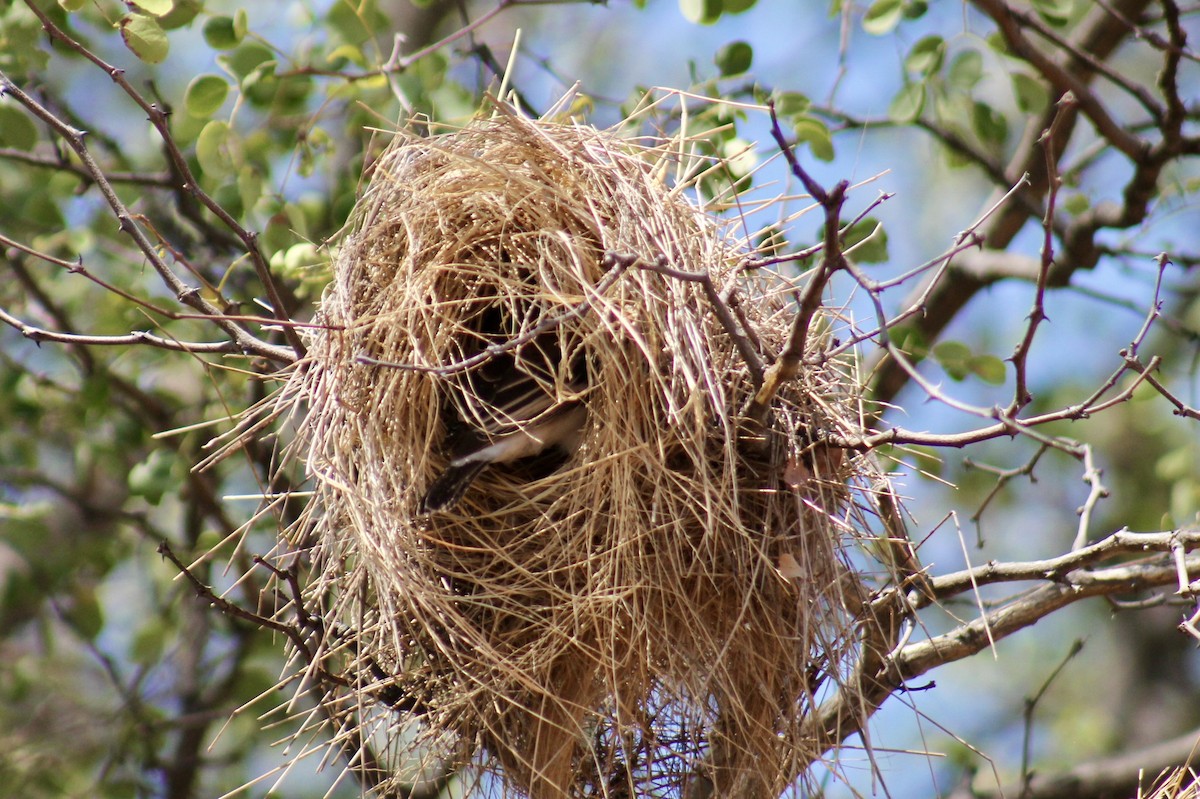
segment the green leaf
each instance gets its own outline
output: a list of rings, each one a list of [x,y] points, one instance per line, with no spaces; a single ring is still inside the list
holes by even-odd
[[[736,180],[752,173],[758,162],[756,150],[751,143],[743,139],[736,137],[723,141],[720,147],[720,154],[729,172]]]
[[[377,0],[337,0],[330,5],[326,16],[327,30],[335,36],[330,40],[335,44],[346,43],[361,45],[372,39],[381,31],[387,30],[393,22],[379,10]]]
[[[242,202],[242,196],[235,182],[224,182],[215,188],[211,193],[214,200],[233,217],[240,217],[245,211]]]
[[[142,14],[131,14],[122,19],[119,24],[121,35],[128,49],[144,62],[157,65],[166,59],[169,49],[169,42],[165,33],[157,21],[153,17]]]
[[[806,95],[796,92],[780,92],[775,97],[775,106],[777,115],[784,118],[791,117],[805,113],[811,106],[811,101]]]
[[[1043,83],[1035,78],[1023,72],[1014,72],[1010,75],[1018,107],[1023,112],[1027,114],[1037,114],[1046,108],[1049,100],[1049,94]]]
[[[923,17],[928,10],[930,4],[925,0],[908,0],[904,6],[903,17],[906,20],[915,20]]]
[[[1006,379],[1006,366],[1004,360],[992,355],[975,355],[969,361],[969,367],[970,371],[987,383],[994,385],[1002,385]]]
[[[912,48],[905,60],[905,67],[908,71],[927,76],[939,70],[943,63],[945,51],[945,40],[939,35],[929,35],[917,41]]]
[[[976,133],[983,142],[995,145],[1002,145],[1008,137],[1008,123],[1004,115],[986,103],[977,101],[972,106],[972,126]]]
[[[724,10],[722,0],[679,0],[679,6],[681,13],[686,20],[694,24],[712,25],[716,22]]]
[[[869,34],[881,36],[891,32],[900,22],[904,8],[903,0],[874,0],[865,13],[862,24],[863,29]]]
[[[924,107],[925,97],[925,87],[923,83],[909,83],[903,87],[899,93],[895,96],[889,106],[888,115],[891,120],[900,124],[907,124],[917,119],[920,115]]]
[[[1010,54],[1007,43],[1003,35],[1000,31],[993,31],[984,38],[990,49],[998,53],[1004,55]]]
[[[819,119],[809,116],[798,116],[792,120],[792,127],[799,143],[807,143],[815,158],[827,162],[834,158],[834,152],[831,135],[827,126]]]
[[[156,449],[151,452],[146,459],[131,468],[127,478],[129,490],[133,495],[143,497],[150,505],[158,505],[166,494],[174,489],[175,480],[172,474],[175,457],[165,449]]]
[[[205,175],[214,178],[219,178],[232,174],[234,167],[229,150],[232,136],[229,124],[220,120],[214,120],[205,125],[197,140],[196,149],[196,157]]]
[[[367,62],[363,51],[357,46],[349,44],[344,44],[335,48],[326,55],[326,61],[338,67],[340,62],[344,60],[360,67],[365,67]]]
[[[1059,207],[1071,215],[1076,216],[1085,212],[1090,208],[1090,203],[1089,199],[1085,194],[1079,193],[1072,193],[1059,203]]]
[[[233,25],[234,33],[240,42],[248,34],[248,14],[244,8],[239,8],[235,13],[233,21]]]
[[[129,654],[134,663],[149,665],[160,662],[167,643],[168,629],[160,619],[150,618],[137,630],[132,640]]]
[[[64,618],[78,635],[86,640],[92,640],[102,631],[104,624],[103,612],[95,593],[94,589],[79,587],[74,591],[70,601],[64,611]]]
[[[233,52],[219,56],[217,61],[240,79],[244,79],[264,64],[273,61],[274,53],[264,45],[256,41],[249,41],[237,47]]]
[[[88,0],[57,0],[61,8],[68,12],[76,12],[83,8],[87,4]]]
[[[1074,0],[1032,0],[1033,8],[1042,19],[1052,26],[1061,27],[1067,25],[1070,21],[1075,9]]]
[[[202,30],[205,41],[210,47],[216,50],[228,50],[237,46],[241,41],[244,35],[238,35],[235,28],[234,19],[227,16],[213,16],[206,21]]]
[[[171,12],[174,5],[174,0],[127,0],[127,3],[131,8],[140,10],[150,15],[157,17],[161,17]]]
[[[1196,458],[1195,445],[1190,440],[1181,442],[1180,446],[1166,451],[1159,457],[1154,467],[1155,475],[1160,480],[1172,482],[1192,477],[1199,462]]]
[[[737,14],[742,13],[750,9],[756,5],[757,0],[723,0],[723,8],[725,13],[730,14]]]
[[[6,104],[0,104],[0,145],[26,151],[32,150],[38,140],[38,132],[36,127],[26,114],[14,106]]]
[[[978,50],[970,49],[958,54],[953,60],[949,69],[948,78],[949,83],[957,88],[968,91],[974,88],[982,77],[983,71],[983,60],[982,55]]]
[[[753,59],[753,49],[749,44],[743,41],[734,41],[724,46],[718,50],[714,58],[714,62],[718,68],[722,76],[730,76],[745,73],[750,69]]]
[[[228,95],[229,85],[224,77],[212,74],[198,76],[191,81],[186,89],[184,103],[187,113],[191,116],[197,118],[207,118],[219,109]]]
[[[843,249],[848,251],[854,248],[850,255],[854,260],[863,263],[882,263],[888,261],[888,240],[886,232],[877,220],[869,217],[854,224],[843,235]]]
[[[942,341],[935,345],[932,352],[934,358],[948,375],[955,381],[962,381],[970,372],[970,365],[972,357],[971,351],[967,345],[957,341]]]
[[[247,165],[239,170],[237,178],[237,186],[243,208],[249,209],[253,207],[262,196],[263,186],[263,180],[261,174],[254,167]]]
[[[203,9],[203,0],[175,0],[172,10],[159,18],[160,25],[166,30],[176,29],[190,25]]]

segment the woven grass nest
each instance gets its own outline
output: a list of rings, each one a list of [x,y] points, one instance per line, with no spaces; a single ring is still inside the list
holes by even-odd
[[[492,117],[431,138],[401,131],[377,162],[337,256],[307,357],[285,394],[307,413],[295,446],[313,480],[314,494],[297,536],[313,546],[315,575],[308,590],[333,635],[322,667],[351,681],[354,724],[341,735],[366,737],[389,758],[419,762],[430,772],[467,765],[483,791],[532,797],[682,795],[778,797],[818,755],[802,724],[845,667],[860,583],[844,553],[864,504],[854,487],[873,477],[863,459],[819,446],[822,431],[851,431],[859,422],[846,363],[819,361],[775,395],[766,435],[750,436],[740,412],[754,392],[754,379],[696,275],[707,273],[766,362],[781,350],[794,317],[797,280],[739,270],[753,249],[669,179],[681,164],[679,141],[628,141],[613,131],[528,119],[501,107]],[[558,348],[564,367],[542,377],[546,392],[587,409],[580,444],[570,456],[536,457],[484,469],[455,506],[429,514],[422,495],[450,460],[448,418],[470,375],[536,339]],[[482,320],[504,318],[504,338],[482,336]]]

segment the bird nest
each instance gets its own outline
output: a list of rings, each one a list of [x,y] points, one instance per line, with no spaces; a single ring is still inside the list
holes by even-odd
[[[313,664],[351,689],[325,698],[342,713],[338,741],[367,740],[399,780],[469,769],[486,789],[535,797],[675,795],[775,797],[794,784],[821,749],[805,722],[845,669],[863,588],[844,555],[866,497],[854,488],[873,478],[863,458],[826,446],[828,436],[860,425],[849,363],[818,357],[828,337],[812,336],[810,365],[778,391],[757,421],[743,415],[761,382],[746,353],[770,363],[789,338],[799,280],[744,269],[754,250],[699,205],[687,181],[667,180],[694,167],[676,142],[627,140],[613,131],[527,119],[501,108],[493,117],[431,138],[401,131],[374,165],[320,305],[310,350],[284,394],[305,415],[292,451],[304,459],[315,493],[291,540],[312,549],[314,570],[306,596],[329,632]],[[455,437],[472,422],[464,397],[480,402],[478,385],[514,368],[534,380],[551,408],[582,408],[575,443],[485,467],[446,507],[430,508],[429,489],[456,462]]]

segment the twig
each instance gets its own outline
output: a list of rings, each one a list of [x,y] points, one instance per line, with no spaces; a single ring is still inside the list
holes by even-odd
[[[1028,315],[1024,336],[1017,345],[1010,359],[1013,364],[1015,375],[1013,397],[1006,414],[1014,417],[1032,401],[1027,382],[1028,357],[1039,326],[1046,319],[1045,306],[1045,295],[1048,281],[1054,261],[1054,224],[1060,180],[1057,169],[1056,142],[1064,122],[1073,111],[1075,104],[1073,96],[1068,93],[1059,100],[1056,115],[1050,126],[1039,140],[1045,155],[1048,191],[1043,220],[1043,238],[1040,264],[1037,276],[1033,305]]]
[[[217,342],[188,342],[160,337],[145,331],[136,331],[126,335],[87,335],[57,332],[30,325],[0,309],[0,320],[16,329],[26,338],[36,343],[51,342],[82,346],[117,346],[146,345],[161,349],[199,354],[232,354],[240,352],[236,343],[228,340]]]
[[[1048,691],[1051,685],[1062,672],[1066,665],[1082,651],[1084,644],[1083,639],[1076,639],[1064,657],[1047,677],[1034,696],[1026,699],[1023,715],[1024,719],[1021,766],[1020,770],[1022,790],[1021,795],[1022,799],[1027,798],[1033,772],[1030,768],[1034,715],[1038,704]]]
[[[210,587],[193,573],[177,556],[168,542],[164,539],[158,545],[158,553],[171,562],[192,586],[199,597],[225,615],[251,623],[256,627],[269,629],[287,636],[301,653],[309,652],[308,646],[303,636],[294,628],[264,616],[247,610],[234,603],[216,595]]]
[[[637,262],[640,268],[686,282],[692,282],[700,284],[714,314],[732,340],[748,369],[752,383],[757,390],[763,383],[763,363],[748,332],[749,327],[748,322],[744,315],[735,318],[728,303],[719,294],[708,272],[689,272],[672,268],[661,262],[652,264]]]
[[[1091,446],[1083,445],[1083,453],[1084,473],[1082,479],[1089,487],[1089,494],[1083,505],[1078,509],[1079,521],[1076,535],[1071,547],[1072,551],[1078,550],[1085,547],[1089,538],[1090,524],[1095,507],[1102,498],[1109,496],[1109,490],[1101,483],[1102,470],[1096,466]]]
[[[26,4],[39,19],[48,34],[103,70],[146,114],[162,140],[172,166],[182,179],[184,188],[212,213],[242,241],[271,305],[272,310],[282,322],[288,319],[289,309],[282,299],[258,242],[258,235],[241,226],[220,204],[199,186],[184,155],[175,145],[166,114],[160,107],[147,101],[125,78],[122,70],[106,62],[73,37],[61,30],[35,2],[26,0]],[[201,298],[187,299],[190,291],[164,263],[113,190],[103,171],[92,157],[84,141],[84,132],[75,129],[19,90],[4,74],[0,72],[0,89],[13,94],[24,106],[54,129],[80,158],[89,174],[116,215],[121,229],[132,237],[160,275],[180,300],[203,312],[216,316],[220,312]],[[305,348],[294,329],[284,327],[284,334],[297,357],[303,357]],[[224,324],[217,318],[218,324],[237,339],[244,349],[254,350],[240,339],[257,340],[235,326]]]
[[[84,133],[68,125],[10,81],[5,73],[0,72],[0,92],[10,95],[58,133],[77,154],[95,181],[97,187],[116,216],[120,229],[131,237],[159,275],[180,302],[193,308],[214,322],[236,342],[239,349],[273,359],[279,358],[278,348],[267,345],[242,328],[224,318],[222,310],[206,300],[200,292],[184,283],[166,264],[159,255],[155,247],[138,225],[93,158],[85,142]]]
[[[764,425],[771,405],[782,384],[795,378],[803,362],[810,327],[823,302],[822,296],[826,286],[833,274],[845,267],[845,259],[841,248],[840,215],[849,181],[841,180],[828,192],[808,174],[799,163],[794,151],[787,143],[772,102],[769,106],[772,126],[772,135],[788,163],[792,173],[800,180],[809,194],[821,205],[825,212],[824,237],[821,263],[806,285],[799,298],[799,307],[786,344],[776,360],[766,372],[762,384],[743,412],[746,417],[759,425]]]
[[[978,462],[968,458],[963,458],[963,466],[967,469],[977,469],[996,476],[996,482],[973,514],[969,517],[976,527],[977,542],[981,547],[983,543],[982,524],[982,517],[991,503],[1011,480],[1021,476],[1028,476],[1031,483],[1035,483],[1036,479],[1033,472],[1041,458],[1050,448],[1044,444],[1039,446],[1034,454],[1024,465],[1011,469],[1002,469]]]
[[[51,169],[60,172],[71,173],[88,182],[92,182],[92,175],[83,166],[61,158],[52,158],[13,148],[0,147],[0,159]],[[107,171],[106,176],[111,183],[130,184],[160,188],[171,188],[175,185],[167,173],[146,173],[115,171]]]

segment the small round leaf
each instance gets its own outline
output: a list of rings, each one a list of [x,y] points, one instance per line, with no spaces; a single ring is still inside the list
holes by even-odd
[[[679,0],[680,11],[685,19],[691,23],[709,25],[715,23],[724,10],[722,0]]]
[[[811,107],[811,100],[804,94],[797,92],[781,92],[775,98],[776,113],[782,117],[790,117],[805,113]]]
[[[1022,72],[1015,72],[1010,75],[1018,107],[1023,112],[1027,114],[1037,114],[1045,109],[1049,101],[1049,94],[1045,85],[1034,77]]]
[[[168,13],[159,17],[159,23],[165,30],[172,30],[190,25],[203,9],[203,0],[175,0],[172,10]]]
[[[950,66],[948,77],[949,82],[956,87],[968,91],[974,88],[982,77],[983,71],[983,61],[981,53],[973,49],[960,52],[953,60]]]
[[[229,85],[223,77],[213,74],[199,75],[191,81],[186,90],[184,103],[187,113],[191,116],[197,118],[207,118],[219,109],[228,95]]]
[[[1032,4],[1034,9],[1043,20],[1055,27],[1061,27],[1067,25],[1070,21],[1075,9],[1074,0],[1033,0]]]
[[[174,0],[131,0],[126,4],[153,16],[158,17],[164,16],[172,11],[174,4]]]
[[[229,147],[232,133],[228,124],[220,120],[214,120],[205,125],[197,139],[196,150],[196,157],[206,176],[219,178],[231,174],[234,166],[229,155]]]
[[[976,101],[973,105],[972,112],[972,125],[980,140],[989,144],[999,145],[1004,143],[1007,139],[1009,131],[1007,120],[1002,113],[986,103]]]
[[[888,238],[885,230],[877,220],[868,217],[851,226],[843,235],[842,248],[856,261],[863,263],[882,263],[888,261]]]
[[[0,104],[0,145],[26,151],[32,150],[36,144],[38,136],[37,128],[27,115],[11,105],[5,104]]]
[[[959,341],[942,341],[935,345],[932,351],[933,356],[938,363],[949,376],[956,381],[962,381],[970,372],[970,365],[972,358],[972,354],[968,346]]]
[[[831,135],[827,126],[819,119],[808,116],[800,116],[792,119],[792,126],[797,138],[798,142],[807,143],[814,156],[820,160],[828,162],[834,158],[834,152]]]
[[[743,41],[735,41],[724,46],[715,54],[714,61],[722,76],[731,76],[745,73],[750,69],[753,58],[753,49],[749,44]]]
[[[904,9],[903,0],[874,0],[868,8],[864,16],[862,24],[864,30],[868,33],[874,35],[885,35],[895,28],[901,20]]]
[[[908,71],[927,76],[938,71],[941,67],[944,59],[945,49],[945,40],[939,35],[929,35],[917,41],[912,48],[905,60],[905,66]]]
[[[242,37],[237,34],[233,18],[226,16],[215,16],[208,19],[203,26],[203,35],[206,43],[215,50],[228,50],[237,46],[241,41]]]
[[[166,59],[169,49],[169,42],[163,29],[153,17],[142,14],[130,14],[121,20],[119,24],[121,35],[128,49],[144,62],[157,65]]]
[[[1006,366],[1004,360],[992,355],[976,355],[969,359],[969,367],[970,371],[987,383],[994,385],[1002,385],[1006,379]]]
[[[906,124],[918,119],[924,107],[925,97],[925,87],[923,83],[909,83],[903,87],[899,93],[895,96],[889,106],[888,115],[891,120],[900,124]]]

